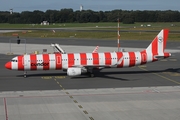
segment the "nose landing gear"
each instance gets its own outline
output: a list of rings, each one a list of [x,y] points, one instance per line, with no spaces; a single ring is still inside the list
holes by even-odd
[[[24,71],[24,78],[28,77],[27,76],[27,71]]]

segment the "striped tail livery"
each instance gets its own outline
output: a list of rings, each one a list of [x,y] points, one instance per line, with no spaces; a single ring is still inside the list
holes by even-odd
[[[124,52],[108,52],[100,53],[96,52],[86,53],[67,53],[61,54],[63,53],[47,54],[28,54],[22,55],[15,57],[10,61],[5,64],[5,68],[12,70],[17,70],[24,71],[24,77],[26,77],[27,71],[30,70],[61,70],[66,71],[68,76],[77,76],[82,74],[83,73],[88,73],[89,76],[94,76],[93,71],[94,69],[115,68],[131,67],[133,66],[145,64],[152,62],[159,61],[157,60],[167,58],[171,56],[171,54],[164,51],[166,47],[166,44],[168,36],[169,30],[165,29],[164,29],[159,32],[159,33],[145,50],[140,51]]]

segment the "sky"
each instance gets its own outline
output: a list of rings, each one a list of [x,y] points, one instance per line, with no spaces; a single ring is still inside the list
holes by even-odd
[[[46,12],[44,11],[48,10],[58,10],[66,8],[72,8],[74,11],[79,10],[80,10],[80,5],[82,5],[84,10],[103,11],[111,11],[116,9],[129,10],[175,10],[180,11],[180,0],[41,0],[43,1],[37,0],[0,0],[0,11],[8,11],[13,8],[13,12],[31,11],[38,10]]]

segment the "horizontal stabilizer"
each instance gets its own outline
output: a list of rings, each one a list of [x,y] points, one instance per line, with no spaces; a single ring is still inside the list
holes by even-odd
[[[171,56],[171,53],[169,53],[165,52],[164,54],[160,55],[155,55],[154,58],[157,59],[163,59]]]

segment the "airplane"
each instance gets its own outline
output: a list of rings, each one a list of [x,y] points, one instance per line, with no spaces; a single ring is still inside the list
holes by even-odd
[[[98,52],[92,53],[67,53],[63,54],[59,53],[49,54],[31,54],[29,55],[27,54],[14,57],[13,59],[5,64],[6,69],[24,71],[24,77],[26,77],[27,71],[36,70],[62,70],[67,72],[67,75],[72,77],[81,75],[84,73],[88,74],[90,77],[94,77],[93,71],[94,69],[115,68],[131,67],[139,65],[141,65],[153,62],[170,57],[172,53],[165,52],[166,44],[168,36],[169,30],[167,29],[162,29],[159,33],[150,44],[147,48],[141,51],[123,52],[108,52],[96,53]]]

